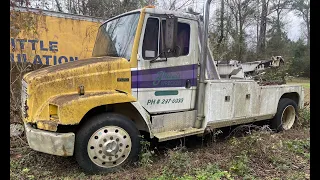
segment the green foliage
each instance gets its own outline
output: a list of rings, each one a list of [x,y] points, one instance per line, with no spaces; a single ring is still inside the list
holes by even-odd
[[[287,72],[289,68],[289,64],[285,64],[279,67],[275,68],[266,69],[264,74],[257,76],[257,79],[259,79],[261,83],[266,82],[272,82],[276,83],[285,84],[286,82],[285,77],[287,76]]]
[[[209,180],[207,179],[213,180],[217,180],[223,178],[229,179],[231,180],[231,174],[227,171],[221,171],[217,165],[215,165],[209,164],[206,168],[206,169],[197,170],[196,173],[196,179],[199,180]]]
[[[24,173],[27,173],[31,170],[29,168],[25,168],[21,171]]]
[[[289,52],[287,48],[290,41],[287,36],[287,34],[284,30],[284,23],[282,22],[277,22],[277,20],[274,16],[272,19],[271,27],[267,33],[267,37],[268,39],[266,43],[266,51],[269,56],[277,56],[279,55],[284,56],[289,54]]]
[[[192,172],[179,176],[175,174],[171,174],[166,171],[160,176],[149,179],[151,180],[165,180],[169,179],[180,180],[219,180],[223,178],[224,179],[233,180],[230,173],[227,171],[223,171],[216,165],[209,164],[204,168],[202,169],[198,168],[194,168]]]
[[[310,140],[308,139],[306,140],[294,140],[286,141],[285,144],[287,149],[292,152],[296,153],[296,154],[305,156],[306,158],[310,158]]]
[[[310,77],[310,50],[308,46],[304,43],[302,39],[300,39],[296,42],[292,42],[290,46],[291,54],[291,65],[288,71],[290,75],[297,76]]]
[[[185,151],[185,153],[183,148],[179,148],[178,150],[174,151],[169,151],[168,153],[169,159],[166,166],[167,170],[169,174],[176,175],[180,176],[189,171],[191,168],[190,161],[191,163],[191,156],[190,158],[191,153],[187,151]]]
[[[288,180],[295,180],[300,179],[298,180],[302,179],[300,180],[305,179],[310,179],[310,176],[306,174],[304,173],[306,172],[300,171],[296,171],[294,172],[287,177]]]
[[[191,153],[186,151],[184,152],[182,148],[181,148],[176,151],[169,151],[168,154],[168,161],[163,169],[163,170],[160,176],[154,177],[149,180],[165,180],[169,179],[180,180],[217,180],[223,178],[228,179],[232,179],[231,176],[230,172],[220,170],[218,166],[217,165],[209,164],[206,167],[202,168],[196,168],[191,166]]]
[[[167,154],[168,159],[166,163],[166,165],[163,169],[160,176],[149,179],[152,180],[161,180],[172,179],[176,179],[179,177],[183,177],[191,169],[190,162],[191,162],[190,153],[186,151],[184,153],[183,148],[179,148],[179,149],[175,151],[169,150]],[[185,179],[190,178],[186,176]]]
[[[142,140],[140,141],[141,147],[141,149],[139,157],[140,158],[139,160],[139,164],[144,167],[151,166],[152,166],[153,161],[152,160],[152,156],[154,155],[154,151],[151,151],[150,148],[150,142],[143,139],[143,135],[142,137]]]
[[[247,174],[249,173],[250,169],[248,166],[249,159],[246,153],[247,152],[242,152],[242,154],[238,156],[235,156],[235,158],[231,163],[231,165],[229,169],[230,171],[231,172],[239,176],[243,177]]]
[[[280,154],[276,153],[271,155],[270,154],[269,158],[268,158],[271,163],[277,167],[281,166],[285,166],[289,165],[289,162]]]
[[[299,117],[295,124],[299,127],[310,127],[310,108],[308,107],[304,107],[304,108],[299,110]]]

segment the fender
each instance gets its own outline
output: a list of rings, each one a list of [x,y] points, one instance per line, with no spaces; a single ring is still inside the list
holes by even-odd
[[[139,102],[131,102],[131,103],[136,109],[139,113],[145,122],[148,128],[150,136],[150,138],[153,138],[154,136],[152,132],[151,126],[150,115],[141,105]]]
[[[296,101],[297,99],[297,104],[299,108],[303,108],[304,100],[304,91],[302,87],[303,86],[295,85],[275,85],[273,86],[263,86],[259,88],[261,88],[260,97],[260,102],[264,102],[260,104],[260,111],[259,109],[260,114],[271,114],[275,115],[277,111],[277,106],[279,102],[279,100],[283,97],[289,96],[290,99],[294,98],[289,95],[295,93],[298,95]]]
[[[57,96],[49,100],[49,110],[51,114],[50,107],[55,110],[58,117],[58,124],[68,125],[72,125],[79,124],[81,120],[88,111],[95,107],[103,105],[119,103],[131,102],[135,102],[136,98],[129,94],[123,93],[119,93],[118,91],[110,90],[109,91],[97,92],[86,92],[86,94],[81,96],[78,94],[72,94]]]

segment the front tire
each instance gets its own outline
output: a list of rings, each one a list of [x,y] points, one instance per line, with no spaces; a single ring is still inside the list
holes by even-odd
[[[128,118],[122,115],[114,113],[103,113],[92,117],[82,125],[76,133],[75,146],[75,157],[79,165],[86,173],[93,174],[104,172],[113,172],[120,169],[124,165],[138,160],[138,156],[140,151],[140,134],[134,123]]]
[[[296,102],[291,99],[287,98],[281,98],[278,105],[277,112],[275,116],[271,121],[271,129],[275,130],[278,132],[291,129],[291,128],[293,125],[297,116],[297,106]]]

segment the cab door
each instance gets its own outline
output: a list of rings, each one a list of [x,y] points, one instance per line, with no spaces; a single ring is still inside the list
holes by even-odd
[[[140,104],[151,114],[165,112],[187,111],[195,108],[195,99],[197,82],[198,66],[198,51],[197,40],[196,22],[191,20],[178,18],[177,43],[180,52],[174,57],[170,57],[165,58],[161,52],[162,46],[160,23],[161,21],[165,28],[165,18],[154,16],[147,14],[146,15],[139,45],[138,56],[138,69],[132,72],[132,88],[136,88],[137,92],[137,97]],[[156,60],[152,60],[158,57]]]

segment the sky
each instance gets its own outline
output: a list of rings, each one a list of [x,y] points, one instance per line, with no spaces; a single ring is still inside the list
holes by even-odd
[[[301,35],[301,25],[303,21],[302,18],[296,16],[293,12],[288,12],[284,17],[284,21],[286,22],[285,27],[285,29],[288,34],[288,38],[294,41],[298,40]],[[186,7],[192,7],[195,11],[201,13],[202,15],[203,4],[204,0],[193,0],[193,2],[188,6]],[[213,17],[215,10],[217,7],[216,2],[218,2],[218,0],[212,0],[210,7],[210,17]],[[169,0],[158,0],[159,6],[164,6],[165,3],[163,2],[166,1],[166,2]],[[187,0],[177,0],[178,4],[177,6],[180,6],[180,4],[185,2]]]
[[[302,18],[296,16],[293,12],[289,12],[287,16],[286,15],[286,19],[288,22],[287,26],[286,24],[286,29],[288,33],[288,38],[295,41],[299,39],[300,36],[301,38],[301,25],[303,22]]]

